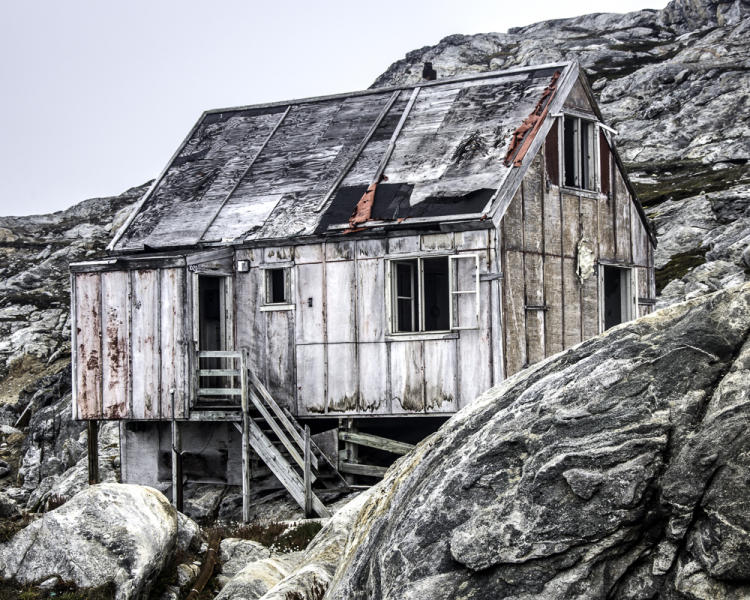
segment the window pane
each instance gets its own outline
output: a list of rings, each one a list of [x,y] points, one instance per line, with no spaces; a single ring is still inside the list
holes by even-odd
[[[282,303],[286,302],[285,276],[285,269],[271,269],[266,271],[267,277],[266,283],[267,289],[267,303]]]
[[[575,158],[576,150],[575,119],[565,117],[564,122],[564,182],[566,186],[573,187],[577,187],[577,183],[576,162]]]
[[[424,279],[423,283],[424,297],[424,331],[444,331],[450,329],[449,320],[449,297],[448,256],[447,257],[423,259],[423,269]]]
[[[479,327],[478,316],[478,298],[476,292],[476,280],[478,264],[475,256],[460,255],[453,258],[453,282],[452,299],[453,321],[450,328],[472,329]]]
[[[393,262],[394,276],[394,315],[393,332],[410,332],[418,330],[418,313],[417,260],[399,261]]]
[[[580,150],[581,164],[581,187],[585,189],[590,189],[589,182],[591,173],[590,164],[590,158],[589,145],[590,137],[589,133],[591,124],[581,120]]]
[[[414,331],[412,315],[413,304],[411,300],[405,299],[399,299],[397,302],[397,317],[396,332],[410,332]]]

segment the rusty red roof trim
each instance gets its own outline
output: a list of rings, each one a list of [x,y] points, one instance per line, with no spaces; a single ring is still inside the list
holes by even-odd
[[[505,166],[521,166],[522,161],[546,116],[548,112],[549,106],[557,90],[557,83],[561,75],[561,71],[557,70],[553,75],[551,82],[545,89],[540,99],[531,113],[513,133],[510,140],[509,148],[504,160]]]

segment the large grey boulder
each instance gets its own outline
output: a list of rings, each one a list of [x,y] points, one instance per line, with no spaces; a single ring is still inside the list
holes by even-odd
[[[15,535],[8,543],[0,545],[0,577],[25,585],[55,580],[73,583],[80,588],[95,588],[111,584],[115,587],[117,600],[144,597],[156,577],[168,561],[177,544],[177,513],[161,493],[149,487],[120,484],[100,484],[85,489],[61,507],[48,513]]]
[[[750,432],[750,283],[741,287],[678,304],[594,338],[522,372],[482,396],[393,466],[361,511],[327,600],[375,598],[389,600],[469,598],[479,599],[733,599],[750,597]]]

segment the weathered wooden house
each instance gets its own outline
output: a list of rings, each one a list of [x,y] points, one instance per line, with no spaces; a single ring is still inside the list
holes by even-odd
[[[337,490],[336,475],[381,475],[385,454],[402,452],[484,391],[528,365],[578,343],[614,325],[651,311],[654,301],[653,236],[614,145],[615,130],[605,125],[585,77],[574,62],[478,74],[393,88],[205,112],[109,246],[109,259],[71,265],[74,366],[74,416],[91,421],[120,420],[123,480],[174,489],[176,496],[184,479],[244,485],[247,505],[253,464],[264,463],[305,508],[325,515],[324,492]]]

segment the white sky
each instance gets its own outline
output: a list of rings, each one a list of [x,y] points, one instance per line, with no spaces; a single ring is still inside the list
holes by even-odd
[[[539,21],[597,12],[621,12],[665,6],[667,0],[571,0],[567,2],[475,0],[284,1],[194,0],[0,0],[0,215],[43,213],[63,209],[89,197],[114,195],[157,176],[203,110],[364,89],[393,62],[412,49],[434,44],[448,34],[498,31]]]

